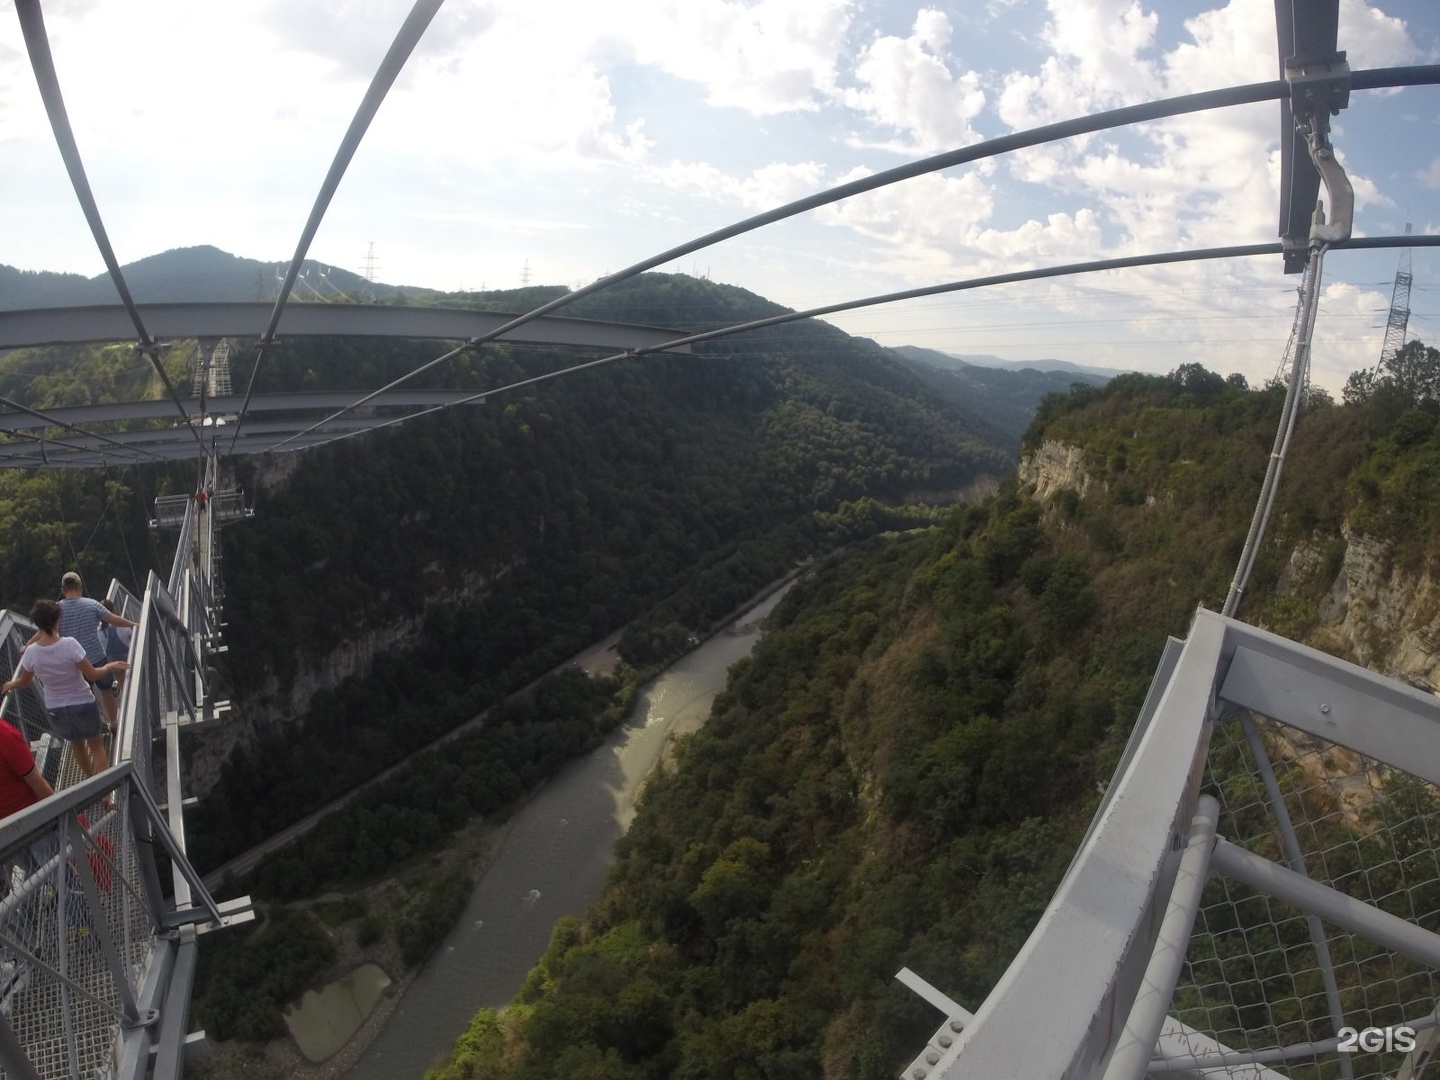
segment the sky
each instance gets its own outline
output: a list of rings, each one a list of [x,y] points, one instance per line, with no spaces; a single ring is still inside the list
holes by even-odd
[[[950,0],[626,0],[622,3],[446,0],[373,122],[309,250],[310,257],[391,283],[451,290],[560,284],[574,288],[767,208],[926,156],[1097,110],[1278,77],[1273,0]],[[102,218],[120,262],[205,243],[248,258],[288,263],[326,171],[376,68],[411,6],[404,0],[257,0],[223,5],[182,0],[49,0],[42,5],[60,84]],[[740,286],[797,309],[1019,269],[1186,248],[1274,242],[1278,229],[1280,105],[1268,102],[1089,135],[906,181],[740,237],[659,268]],[[1299,283],[1275,257],[1089,275],[967,292],[832,317],[836,325],[884,344],[1164,373],[1191,361],[1259,383],[1277,374],[1292,327]],[[26,56],[13,0],[0,0],[0,265],[95,275],[105,271],[54,144]],[[1333,142],[1356,191],[1355,235],[1440,232],[1440,86],[1355,93],[1333,124]],[[1329,254],[1313,352],[1312,382],[1337,393],[1349,373],[1377,362],[1401,252],[1390,250]],[[1433,0],[1341,0],[1340,43],[1353,69],[1440,62],[1440,4]],[[1410,336],[1440,343],[1440,251],[1414,250]]]

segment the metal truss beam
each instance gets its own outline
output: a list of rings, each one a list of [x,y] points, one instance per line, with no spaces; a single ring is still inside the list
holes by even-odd
[[[935,1076],[952,1080],[1014,1076],[1076,1077],[1092,1075],[1117,1042],[1149,962],[1163,909],[1179,868],[1181,847],[1197,797],[1210,723],[1215,713],[1215,685],[1225,643],[1225,619],[1197,617],[1185,646],[1125,769],[1113,780],[1093,830],[1028,941],[951,1050],[937,1064]],[[1035,1038],[1035,1019],[1043,1017],[1044,1037]]]
[[[188,435],[188,430],[175,427],[122,432],[111,437],[113,442],[124,446],[142,446],[149,450],[175,442]],[[105,448],[111,444],[95,436],[78,435],[68,439],[65,447],[57,449],[53,453],[47,448],[46,456],[62,457],[68,452],[94,451],[115,458],[115,453]],[[349,417],[329,423],[325,430],[333,432],[368,430],[388,423],[395,417],[388,416]],[[273,435],[300,431],[307,421],[293,419],[268,421],[245,426],[248,434],[252,428],[263,429]],[[0,445],[0,458],[8,456],[38,457],[37,444],[33,442]],[[222,424],[217,434],[228,434]]]
[[[1229,702],[1366,755],[1440,786],[1440,702],[1433,696],[1353,665],[1339,666],[1333,657],[1252,628],[1245,645],[1236,649],[1220,693]]]
[[[280,337],[374,337],[431,340],[463,340],[488,335],[516,317],[510,314],[449,308],[331,303],[317,304],[292,303],[285,308],[277,329]],[[126,308],[118,305],[59,308],[0,312],[0,349],[134,340],[134,329]],[[258,337],[270,312],[269,305],[254,303],[167,303],[138,305],[148,329],[158,338],[172,341],[193,338],[231,337],[244,339]],[[544,316],[503,333],[497,341],[626,349],[661,345],[681,335],[678,331],[580,319]]]
[[[0,411],[0,431],[33,430],[48,426],[47,417],[60,424],[76,425],[173,418],[176,413],[169,402],[156,400],[63,407],[47,411],[42,419],[22,413]],[[316,411],[335,408],[355,400],[362,391],[307,391],[293,393],[258,395],[251,400],[250,412]],[[371,402],[377,408],[421,408],[484,403],[475,400],[479,390],[397,390]],[[242,400],[238,394],[206,399],[206,412],[212,416],[225,416],[237,411]],[[200,399],[189,399],[183,404],[199,407]]]
[[[7,455],[0,451],[0,468],[19,467],[32,469],[55,468],[117,467],[134,464],[133,459],[117,457],[113,451],[108,452],[101,448],[91,451],[81,450],[49,451],[42,459],[31,445],[15,448],[18,452]],[[194,445],[176,439],[166,443],[148,445],[147,449],[152,458],[166,460],[194,460],[196,453]],[[265,452],[274,446],[275,435],[263,433],[252,436],[242,433],[235,448],[229,452],[239,455]],[[286,445],[284,452],[318,446],[342,437],[341,433],[321,430],[297,437]],[[393,418],[377,418],[372,424],[378,426],[390,422]]]

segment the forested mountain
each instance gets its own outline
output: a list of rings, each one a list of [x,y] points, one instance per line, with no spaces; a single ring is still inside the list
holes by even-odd
[[[127,285],[137,303],[204,301],[256,302],[274,299],[285,265],[234,256],[208,245],[174,250],[135,261],[123,267]],[[0,264],[0,310],[119,304],[118,294],[108,273],[85,279],[83,275],[21,270]],[[397,297],[407,291],[368,282],[361,275],[307,258],[302,266],[302,275],[295,288],[296,299],[338,299],[343,296],[355,300]]]
[[[423,616],[423,628],[413,650],[381,657],[373,679],[316,698],[302,730],[272,726],[235,760],[196,820],[202,864],[248,846],[476,712],[499,696],[637,617],[621,648],[638,665],[661,658],[800,558],[904,519],[890,508],[920,499],[955,498],[970,485],[1008,472],[1012,458],[973,439],[954,410],[884,352],[821,324],[798,324],[680,356],[624,362],[493,399],[487,404],[305,454],[286,483],[271,490],[256,476],[258,519],[225,538],[232,669],[239,687],[285,684],[364,628]],[[774,310],[751,294],[682,277],[653,276],[620,291],[603,312],[613,318],[690,327],[735,321]],[[426,349],[331,342],[289,346],[259,381],[267,387],[375,385],[418,364]],[[451,385],[492,388],[575,361],[551,349],[486,346],[435,377]],[[435,602],[465,593],[465,603]]]
[[[201,866],[212,866],[358,783],[594,641],[635,619],[621,650],[631,664],[653,663],[795,561],[926,513],[904,505],[950,501],[1009,472],[1013,454],[968,430],[964,416],[880,348],[821,323],[798,323],[699,348],[691,355],[625,361],[300,455],[281,474],[267,463],[240,459],[235,472],[259,514],[224,534],[229,656],[222,665],[240,721],[218,737],[240,745],[194,818],[191,852]],[[139,528],[154,494],[193,485],[193,467],[0,478],[15,500],[5,578],[23,610],[74,562],[96,584],[115,574],[140,589],[146,565],[163,566],[169,555]],[[155,395],[154,372],[128,347],[20,349],[0,359],[4,395],[38,407]],[[255,390],[372,389],[431,360],[444,346],[341,339],[284,342],[256,373]],[[574,315],[704,330],[784,310],[744,291],[680,276],[648,275],[575,305]],[[415,385],[492,389],[590,357],[534,346],[486,345],[425,374]],[[406,630],[355,669],[368,676],[305,698],[303,723],[291,723],[290,690],[360,641],[395,626]],[[522,310],[555,291],[429,299]],[[248,385],[255,353],[242,342],[230,359],[236,386]],[[170,379],[183,383],[185,348],[167,355]]]
[[[564,921],[516,1002],[502,1014],[482,1010],[436,1078],[892,1078],[934,1031],[935,1012],[892,978],[907,965],[972,1010],[980,1005],[1048,902],[1114,767],[1167,635],[1184,636],[1196,604],[1219,609],[1242,544],[1284,396],[1281,386],[1254,391],[1190,365],[1165,378],[1132,375],[1047,400],[1027,437],[1028,477],[935,526],[874,538],[827,562],[786,597],[752,658],[738,665],[707,726],[683,744],[674,769],[651,782],[604,893],[583,919]],[[1242,616],[1296,638],[1387,665],[1376,626],[1348,638],[1327,598],[1355,549],[1385,552],[1369,571],[1399,596],[1428,595],[1440,568],[1440,353],[1412,343],[1407,363],[1375,382],[1354,383],[1341,407],[1318,396],[1297,429],[1288,470]],[[1036,462],[1047,457],[1067,463],[1035,499]]]
[[[338,832],[320,830],[300,853],[267,862],[255,883],[257,895],[280,900],[391,872],[411,855],[432,851],[475,815],[499,812],[623,717],[635,670],[677,653],[692,635],[800,561],[891,527],[927,520],[934,505],[995,484],[1013,467],[1013,452],[977,438],[957,411],[881,348],[819,323],[798,323],[675,356],[624,361],[285,459],[230,462],[258,516],[223,532],[228,655],[216,666],[235,711],[224,729],[187,735],[187,756],[217,740],[232,751],[188,823],[191,859],[206,870],[348,790],[487,707],[497,707],[480,738],[454,744],[421,782],[380,786]],[[113,574],[138,591],[148,570],[168,567],[170,541],[143,528],[154,495],[193,489],[194,465],[0,476],[7,513],[2,563],[14,608],[54,592],[60,573],[75,565],[96,590]],[[147,360],[125,345],[15,350],[0,359],[0,390],[34,408],[158,395],[157,379]],[[285,341],[255,373],[255,389],[372,389],[433,359],[445,346],[343,339]],[[575,307],[578,315],[703,330],[781,311],[747,292],[678,276],[650,275]],[[531,346],[486,345],[424,375],[415,384],[490,390],[596,356]],[[594,641],[625,625],[621,684],[548,679],[531,702],[496,703]],[[406,965],[422,959],[466,881],[455,876],[380,929],[395,936]],[[285,997],[249,993],[243,1032],[272,1031]],[[548,294],[542,291],[429,300],[523,310]],[[256,353],[240,341],[230,360],[236,386],[248,385]],[[169,379],[184,385],[185,343],[165,356]],[[322,673],[370,648],[343,683]]]
[[[901,348],[934,367],[949,369],[963,369],[969,367],[999,369],[1017,373],[1031,371],[1048,374],[1062,374],[1074,377],[1072,381],[1102,383],[1110,378],[1133,372],[1126,369],[1077,364],[1067,360],[1049,359],[1015,361],[988,354],[961,354],[907,346]]]

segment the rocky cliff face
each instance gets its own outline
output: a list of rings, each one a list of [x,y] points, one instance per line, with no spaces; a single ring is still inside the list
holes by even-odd
[[[1082,447],[1068,445],[1055,441],[1046,441],[1032,454],[1022,456],[1017,472],[1020,483],[1035,485],[1035,498],[1044,501],[1062,490],[1073,490],[1083,497],[1094,481],[1085,470],[1085,453]]]
[[[196,731],[186,746],[187,788],[192,795],[203,798],[218,780],[222,766],[237,746],[253,744],[256,732],[273,724],[290,724],[302,721],[312,699],[322,690],[333,689],[350,677],[368,677],[379,654],[409,647],[418,641],[423,625],[423,616],[416,616],[367,630],[341,643],[310,666],[303,667],[287,689],[272,675],[263,687],[254,690],[232,689],[233,709],[224,721]],[[428,599],[428,606],[443,602],[463,602],[476,599],[486,591],[492,579],[468,574],[461,590]]]
[[[1319,608],[1320,624],[1312,639],[1313,645],[1430,692],[1440,691],[1440,583],[1434,566],[1410,573],[1395,564],[1387,543],[1344,527],[1340,540],[1343,544],[1343,562],[1332,582],[1319,580],[1334,568],[1324,549],[1336,540],[1317,537],[1295,546],[1276,586],[1281,594],[1292,594],[1309,584],[1328,590]],[[1086,471],[1084,448],[1050,441],[1022,459],[1017,473],[1022,483],[1034,485],[1034,498],[1044,501],[1063,490],[1072,490],[1083,496],[1095,483]]]
[[[1343,565],[1321,608],[1321,647],[1350,656],[1372,669],[1432,692],[1440,686],[1440,589],[1431,566],[1426,566],[1418,573],[1410,573],[1395,565],[1387,543],[1344,529],[1345,554]],[[1305,544],[1295,554],[1303,561]]]

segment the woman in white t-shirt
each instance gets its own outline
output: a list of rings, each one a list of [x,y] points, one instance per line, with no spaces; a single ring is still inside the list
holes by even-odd
[[[90,683],[112,673],[128,671],[128,662],[116,660],[97,668],[89,661],[82,646],[74,638],[58,636],[59,605],[52,600],[37,600],[29,615],[38,629],[33,641],[22,653],[15,677],[0,685],[0,694],[26,687],[36,678],[41,681],[45,705],[53,734],[70,741],[77,762],[87,777],[108,768],[101,717]]]

